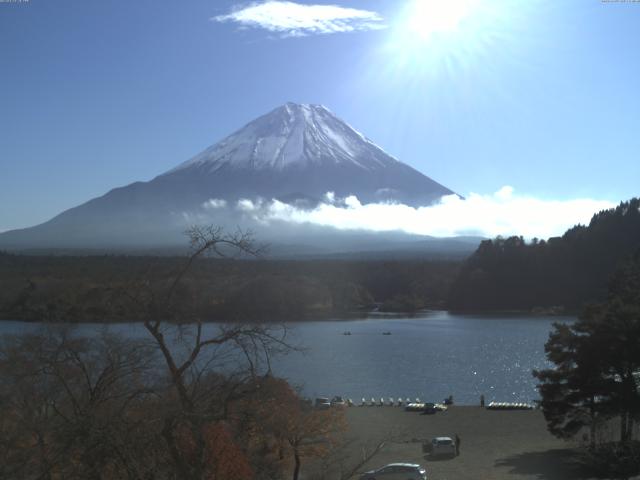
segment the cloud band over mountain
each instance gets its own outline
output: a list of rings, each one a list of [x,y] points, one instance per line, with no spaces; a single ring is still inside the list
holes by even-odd
[[[515,195],[511,187],[506,186],[492,195],[471,194],[464,200],[454,195],[446,196],[437,204],[418,208],[396,203],[380,203],[362,204],[354,195],[343,199],[336,199],[329,193],[323,202],[312,209],[304,209],[275,200],[267,202],[255,202],[245,199],[240,201],[234,208],[263,223],[278,221],[297,224],[305,223],[332,227],[342,230],[364,230],[380,232],[399,231],[413,234],[443,237],[466,235],[478,235],[488,237],[515,235],[522,235],[526,238],[547,238],[561,235],[569,228],[579,223],[587,224],[595,212],[615,206],[612,202],[591,199],[543,200],[525,196]]]

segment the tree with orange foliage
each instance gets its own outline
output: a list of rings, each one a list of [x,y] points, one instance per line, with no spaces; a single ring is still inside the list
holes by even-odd
[[[303,458],[320,458],[329,452],[336,442],[340,442],[340,435],[346,428],[346,422],[343,408],[333,408],[326,410],[315,410],[310,403],[302,399],[285,380],[269,376],[261,379],[259,393],[254,399],[258,402],[251,407],[260,416],[259,427],[263,436],[271,436],[280,452],[280,456],[286,456],[286,452],[293,458],[293,480],[297,480],[299,476]]]
[[[301,457],[320,457],[328,453],[337,438],[337,434],[345,429],[344,411],[340,408],[333,408],[329,410],[315,410],[310,406],[299,402],[298,407],[288,417],[287,422],[288,426],[285,437],[289,443],[294,457],[295,465],[293,475],[293,480],[297,480],[301,466]]]
[[[210,479],[241,480],[250,480],[254,477],[254,473],[245,453],[236,442],[229,430],[229,427],[222,422],[217,422],[205,426],[203,436],[205,440],[207,454],[205,461],[207,467],[206,478]]]

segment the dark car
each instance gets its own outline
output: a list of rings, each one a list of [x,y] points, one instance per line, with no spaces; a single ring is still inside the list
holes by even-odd
[[[435,405],[434,403],[425,403],[424,407],[422,411],[423,414],[434,414],[438,412],[438,410]]]

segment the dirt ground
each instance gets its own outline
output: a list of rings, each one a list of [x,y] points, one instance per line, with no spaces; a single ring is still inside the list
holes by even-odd
[[[334,467],[355,465],[380,442],[385,441],[384,445],[376,455],[362,466],[352,478],[357,479],[360,473],[394,462],[418,463],[426,467],[429,480],[530,480],[564,480],[590,477],[584,472],[578,471],[573,458],[573,448],[577,445],[559,440],[548,433],[542,413],[538,411],[490,411],[479,407],[455,406],[445,412],[429,415],[405,411],[398,407],[350,407],[346,412],[349,425],[347,436],[349,442],[342,452],[343,458],[334,460]],[[456,433],[461,438],[460,455],[451,459],[434,460],[422,452],[422,441],[437,436],[449,436],[453,438]],[[339,474],[329,476],[339,478]]]

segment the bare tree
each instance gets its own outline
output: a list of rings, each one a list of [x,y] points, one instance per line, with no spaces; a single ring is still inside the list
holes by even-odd
[[[164,413],[161,433],[179,477],[185,479],[211,478],[212,460],[208,452],[209,444],[205,433],[210,426],[229,419],[229,405],[246,395],[255,383],[251,382],[258,374],[270,371],[270,356],[276,353],[285,353],[293,348],[286,341],[286,328],[260,324],[243,324],[205,325],[202,318],[192,311],[177,294],[185,278],[198,260],[207,255],[222,257],[235,256],[258,257],[264,249],[256,246],[251,233],[239,231],[229,235],[219,227],[192,227],[187,233],[191,246],[191,253],[182,267],[164,289],[153,289],[147,280],[125,293],[143,314],[145,329],[149,332],[161,354],[168,374],[170,388]]]
[[[6,338],[0,352],[0,405],[3,413],[0,436],[3,454],[0,478],[116,478],[143,479],[157,467],[153,460],[153,439],[147,426],[148,418],[142,405],[148,403],[154,392],[147,383],[151,357],[148,344],[128,341],[107,334],[91,339],[79,337],[62,329],[55,329],[43,334]]]
[[[141,318],[149,338],[143,341],[126,341],[106,333],[96,338],[84,338],[61,329],[40,335],[18,337],[4,343],[0,356],[0,478],[67,479],[210,479],[241,480],[255,478],[275,478],[279,473],[276,467],[274,476],[263,475],[252,467],[255,455],[241,430],[243,417],[253,416],[254,425],[260,421],[245,399],[261,397],[260,379],[271,371],[271,355],[290,351],[286,328],[262,324],[206,324],[192,305],[188,290],[183,285],[194,265],[205,255],[258,257],[262,249],[255,247],[251,234],[239,231],[229,235],[215,227],[193,227],[188,233],[192,249],[183,266],[170,278],[155,279],[150,274],[126,287],[116,286],[110,289],[110,308],[117,308],[135,318]]]

